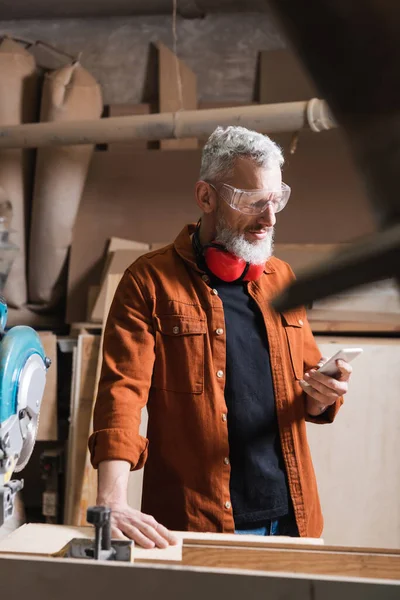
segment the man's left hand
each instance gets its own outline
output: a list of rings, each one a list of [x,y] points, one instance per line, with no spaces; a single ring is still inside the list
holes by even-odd
[[[331,377],[318,372],[317,369],[312,369],[304,374],[304,380],[300,380],[300,385],[307,395],[307,412],[312,416],[318,416],[324,412],[328,407],[332,405],[342,396],[348,392],[348,382],[352,372],[352,368],[350,364],[342,360],[337,360],[336,363],[338,370],[338,374],[336,378]],[[322,358],[318,364],[317,368],[321,367],[328,359]]]

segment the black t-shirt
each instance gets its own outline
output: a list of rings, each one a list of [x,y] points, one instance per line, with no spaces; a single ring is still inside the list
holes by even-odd
[[[289,511],[288,506],[288,487],[281,446],[277,419],[266,328],[261,312],[255,302],[248,293],[246,283],[226,283],[212,276],[211,285],[216,288],[223,303],[225,318],[226,342],[226,376],[225,397],[228,410],[228,427],[231,469],[230,489],[235,525],[257,524],[286,515]]]

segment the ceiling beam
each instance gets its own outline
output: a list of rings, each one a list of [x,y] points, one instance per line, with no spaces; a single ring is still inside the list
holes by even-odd
[[[172,0],[112,0],[69,0],[65,2],[56,2],[52,0],[1,0],[0,5],[0,20],[29,19],[85,18],[89,17],[93,18],[127,16],[154,15],[170,15],[172,11]],[[248,0],[244,2],[237,0],[178,0],[177,9],[180,16],[186,18],[200,18],[209,13],[250,12],[265,11],[265,4],[260,0]]]

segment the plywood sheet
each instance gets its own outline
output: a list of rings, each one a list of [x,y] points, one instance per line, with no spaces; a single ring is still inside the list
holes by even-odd
[[[0,541],[0,554],[20,554],[40,556],[58,556],[66,546],[72,539],[77,538],[81,539],[85,538],[90,539],[94,538],[94,527],[75,527],[60,525],[41,524],[30,524],[24,525],[11,534],[6,539]],[[182,540],[177,545],[169,547],[165,549],[145,549],[135,545],[133,552],[133,560],[141,559],[148,561],[158,561],[156,560],[179,562],[182,560]]]
[[[323,355],[329,357],[342,347],[363,347],[364,353],[353,362],[353,374],[345,402],[333,424],[321,426],[308,424],[308,433],[321,499],[325,522],[323,536],[327,544],[347,546],[363,546],[379,548],[400,548],[400,483],[399,472],[400,438],[399,434],[400,412],[399,392],[400,386],[400,339],[338,337],[318,336],[317,341]]]

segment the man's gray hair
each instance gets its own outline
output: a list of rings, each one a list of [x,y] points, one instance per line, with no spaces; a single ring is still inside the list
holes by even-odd
[[[277,166],[282,167],[284,160],[281,148],[267,136],[239,126],[229,126],[225,128],[218,126],[210,136],[203,149],[201,162],[200,179],[209,182],[217,182],[229,177],[232,173],[236,158],[249,158],[258,166],[272,168]]]

